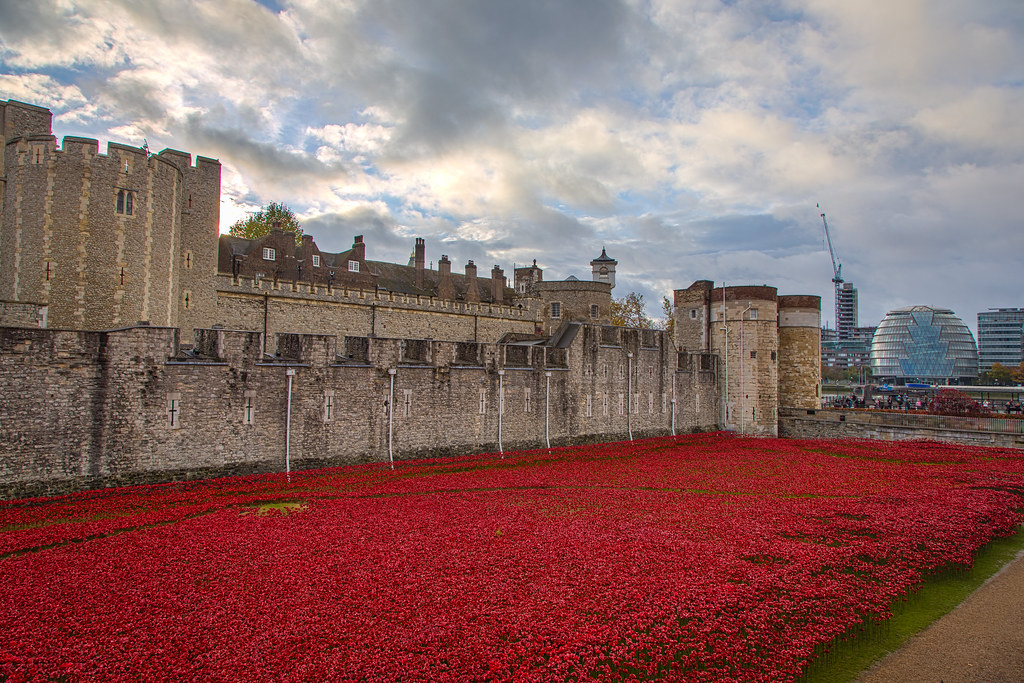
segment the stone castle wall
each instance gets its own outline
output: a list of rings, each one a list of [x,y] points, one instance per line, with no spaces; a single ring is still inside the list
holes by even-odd
[[[512,305],[460,302],[430,297],[336,287],[329,290],[324,286],[279,281],[276,286],[270,279],[255,280],[218,275],[216,290],[216,310],[206,319],[228,329],[268,330],[268,340],[278,333],[293,332],[361,336],[392,337],[478,341],[495,341],[507,333],[536,333],[535,313],[536,299],[526,299]]]
[[[4,127],[2,219],[0,223],[0,299],[47,305],[47,325],[58,328],[107,329],[148,321],[155,325],[176,326],[197,321],[214,306],[207,293],[216,273],[216,241],[218,232],[220,164],[200,157],[192,168],[190,155],[168,149],[154,156],[146,150],[113,143],[100,155],[97,140],[66,136],[59,150],[51,132],[49,112],[20,102],[3,103]]]
[[[423,456],[530,447],[642,436],[715,427],[718,410],[715,372],[689,371],[702,363],[679,358],[662,332],[581,325],[564,347],[316,335],[279,334],[265,357],[260,332],[198,329],[191,353],[181,353],[177,329],[145,326],[101,332],[0,328],[0,372],[6,386],[0,396],[0,491],[6,497],[40,495],[84,488],[280,470],[285,468],[286,446],[293,469]],[[290,442],[286,443],[289,370],[292,374]],[[394,381],[393,415],[389,413],[392,377]]]
[[[820,332],[820,297],[805,295],[779,296],[779,407],[813,409],[819,407],[821,392],[820,351],[821,347]]]

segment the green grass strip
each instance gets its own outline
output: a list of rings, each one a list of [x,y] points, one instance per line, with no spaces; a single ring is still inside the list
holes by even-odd
[[[932,576],[916,591],[894,605],[892,618],[881,623],[871,622],[861,627],[854,633],[831,643],[828,651],[811,664],[800,679],[801,683],[842,683],[856,680],[864,671],[887,655],[899,649],[912,637],[955,608],[1024,549],[1024,531],[1020,530],[1012,536],[995,539],[978,551],[972,570],[949,569]]]

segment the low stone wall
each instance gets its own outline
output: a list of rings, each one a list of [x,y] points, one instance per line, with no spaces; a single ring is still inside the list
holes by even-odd
[[[923,439],[981,446],[1024,449],[1024,419],[974,418],[880,411],[831,409],[817,410],[784,409],[780,411],[779,424],[780,437],[807,439],[838,439],[861,438],[885,440],[904,440]]]

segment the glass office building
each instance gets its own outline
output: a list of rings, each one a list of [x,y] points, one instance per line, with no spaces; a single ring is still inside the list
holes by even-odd
[[[980,366],[981,373],[992,369],[993,364],[997,362],[1008,368],[1018,367],[1024,359],[1024,308],[997,308],[978,314],[978,339]]]
[[[902,384],[909,382],[923,382],[933,384],[959,383],[964,384],[973,382],[979,374],[979,360],[977,346],[970,330],[952,310],[923,306],[911,306],[888,312],[877,328],[871,342],[870,363],[875,381],[887,381]]]

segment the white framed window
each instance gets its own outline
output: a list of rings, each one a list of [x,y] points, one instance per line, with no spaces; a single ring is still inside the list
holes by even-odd
[[[752,307],[749,311],[749,320],[757,320],[758,318],[758,309]]]
[[[351,272],[360,272],[360,265],[358,261],[352,260],[348,260],[348,270]]]
[[[335,405],[335,390],[327,390],[325,393],[323,415],[324,422],[329,422],[333,421]]]
[[[276,249],[264,247],[262,251],[263,259],[268,261],[272,261],[276,260]]]
[[[551,318],[561,318],[561,306],[560,302],[553,302],[551,305]]]
[[[255,407],[254,405],[256,393],[254,390],[246,390],[244,393],[243,412],[242,419],[244,425],[251,425],[255,424]]]
[[[487,413],[486,412],[487,401],[486,396],[486,389],[479,389],[479,406],[478,413],[482,415]]]
[[[321,258],[319,254],[313,254],[312,257],[312,263],[313,267],[320,267],[321,263]]]
[[[524,390],[524,413],[532,413],[531,390],[528,386]]]

